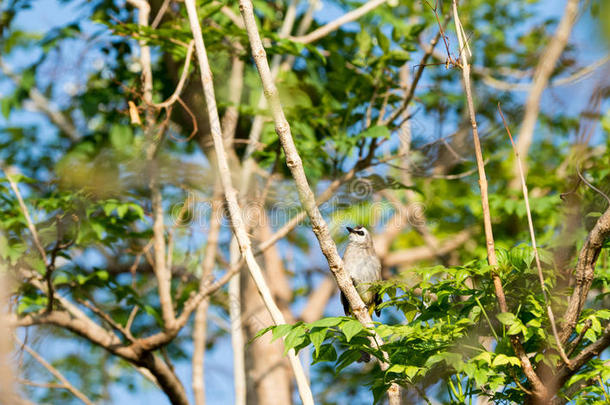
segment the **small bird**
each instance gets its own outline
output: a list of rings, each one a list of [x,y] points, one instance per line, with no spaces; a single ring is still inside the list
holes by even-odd
[[[381,311],[378,307],[382,300],[377,291],[371,290],[371,283],[376,282],[381,280],[381,265],[374,248],[372,239],[367,229],[362,226],[357,226],[356,228],[346,227],[349,233],[349,243],[343,255],[343,260],[345,268],[351,277],[358,292],[363,301],[368,308],[372,316],[373,309],[378,317]],[[341,292],[341,300],[346,316],[351,315],[351,309],[345,295]]]

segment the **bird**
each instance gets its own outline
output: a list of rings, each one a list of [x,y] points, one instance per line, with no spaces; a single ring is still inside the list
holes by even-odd
[[[381,297],[377,291],[371,288],[370,284],[381,280],[381,263],[375,252],[371,235],[365,227],[360,225],[354,228],[347,226],[346,228],[349,233],[349,242],[345,250],[343,257],[344,266],[351,278],[360,296],[367,307],[371,316],[373,309],[379,318],[381,310],[379,307],[382,301]],[[346,316],[351,315],[351,309],[346,297],[341,292],[341,300],[344,310]]]

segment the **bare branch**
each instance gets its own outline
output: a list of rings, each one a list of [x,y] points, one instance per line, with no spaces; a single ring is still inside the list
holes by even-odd
[[[153,83],[150,47],[141,39],[140,44],[140,63],[142,67],[143,98],[146,110],[146,117],[145,130],[148,144],[146,152],[150,174],[149,186],[151,193],[151,199],[153,215],[153,236],[154,258],[154,269],[158,284],[158,289],[164,329],[173,329],[176,320],[171,295],[171,271],[167,268],[165,234],[162,199],[158,176],[158,169],[155,164],[155,157],[157,149],[156,142],[153,138],[153,113],[151,108],[153,104],[152,99]],[[149,26],[150,7],[147,0],[128,0],[129,3],[138,9],[138,24],[145,27]]]
[[[174,91],[170,97],[165,101],[161,103],[155,104],[153,102],[152,106],[158,108],[167,108],[173,105],[177,101],[181,94],[185,83],[188,76],[190,63],[192,55],[194,48],[194,41],[191,40],[188,45],[184,64],[182,72],[178,83]]]
[[[297,37],[290,37],[291,41],[307,44],[314,42],[324,37],[334,31],[338,30],[341,26],[358,19],[386,2],[388,0],[369,0],[368,2],[358,8],[353,10],[315,30],[305,35]]]
[[[93,403],[83,392],[79,390],[75,387],[64,377],[62,373],[49,363],[45,360],[34,350],[27,345],[22,342],[15,336],[13,337],[21,347],[26,351],[39,363],[46,369],[56,378],[62,383],[63,388],[67,389],[71,393],[77,398],[87,405],[93,405]]]
[[[15,194],[17,198],[20,208],[24,217],[26,221],[27,226],[32,236],[34,243],[44,262],[45,266],[48,264],[47,256],[45,250],[40,241],[38,233],[34,225],[28,210],[25,204],[18,187],[14,180],[12,178],[7,169],[3,169],[6,177],[9,182],[11,188]]]
[[[598,258],[604,243],[610,236],[610,206],[597,221],[594,227],[589,233],[585,242],[579,253],[578,260],[574,273],[575,283],[573,291],[568,301],[568,305],[563,318],[562,330],[560,332],[561,341],[565,343],[571,335],[578,319],[581,313],[594,277],[595,267]]]
[[[430,42],[421,59],[416,72],[400,107],[393,112],[388,118],[382,121],[383,125],[388,125],[398,118],[407,108],[413,99],[417,86],[423,74],[424,69],[438,42],[441,36],[441,28]]]
[[[538,272],[539,280],[553,334],[560,356],[566,365],[571,363],[564,350],[558,334],[554,316],[546,290],[544,277],[538,251],[536,241],[534,228],[529,201],[529,195],[524,172],[521,162],[520,156],[507,123],[504,116],[499,103],[498,104],[498,110],[501,116],[502,120],[511,142],[517,163],[526,210],[529,230],[536,264]]]
[[[599,339],[582,350],[578,355],[571,359],[570,364],[562,366],[558,373],[557,378],[561,387],[562,385],[585,364],[594,357],[600,355],[604,350],[610,346],[610,324],[608,324],[603,331],[602,335]]]
[[[153,28],[157,28],[158,26],[161,22],[172,0],[164,0],[156,15],[151,24],[152,29]]]
[[[213,140],[217,158],[218,171],[229,211],[233,230],[239,244],[242,255],[245,259],[253,279],[275,323],[280,324],[284,323],[284,317],[275,303],[263,276],[260,268],[252,252],[250,241],[244,225],[241,209],[237,201],[237,196],[232,184],[231,174],[229,170],[228,161],[224,147],[221,128],[217,110],[211,72],[200,27],[194,0],[186,0],[185,3],[192,33],[194,37],[199,65],[203,90],[205,97]],[[290,362],[295,375],[300,395],[304,404],[308,405],[313,404],[313,396],[301,365],[293,349],[289,349],[289,356]]]

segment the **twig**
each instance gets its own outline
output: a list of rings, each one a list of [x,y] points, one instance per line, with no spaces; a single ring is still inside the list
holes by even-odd
[[[570,347],[567,354],[570,357],[581,342],[589,328],[592,326],[592,321],[589,319],[587,319],[584,324],[582,329],[578,336],[570,343]]]
[[[580,179],[584,183],[590,188],[605,198],[609,205],[610,205],[610,197],[598,188],[596,187],[592,184],[584,177],[580,171],[579,167],[577,165],[576,170],[576,171]]]
[[[99,308],[94,304],[88,300],[84,300],[78,299],[77,301],[89,309],[95,314],[110,325],[113,328],[118,331],[126,337],[130,342],[134,342],[135,340],[130,331],[120,325],[118,322],[114,321],[110,315]]]
[[[93,402],[82,392],[75,387],[64,377],[62,373],[49,363],[45,360],[34,350],[14,336],[14,338],[21,347],[26,351],[38,362],[45,368],[62,383],[63,387],[73,394],[77,398],[87,405],[93,405]]]
[[[156,108],[167,108],[174,104],[179,98],[181,94],[188,75],[190,64],[191,59],[194,48],[194,42],[195,41],[191,40],[188,45],[182,73],[181,74],[179,81],[174,91],[170,97],[166,101],[159,103],[153,103],[152,106]]]
[[[307,44],[314,42],[324,37],[334,31],[338,29],[343,25],[356,20],[368,13],[370,11],[385,3],[388,0],[371,0],[358,8],[353,10],[315,30],[305,35],[298,37],[290,37],[291,41]]]
[[[146,149],[146,156],[150,174],[149,186],[151,193],[151,200],[153,219],[154,269],[158,284],[158,289],[164,329],[173,329],[175,321],[175,315],[171,295],[171,273],[167,267],[166,254],[165,231],[162,201],[162,196],[159,183],[158,169],[155,163],[158,142],[155,141],[152,129],[153,123],[152,99],[153,83],[150,48],[144,40],[140,40],[140,63],[142,67],[143,99],[146,110],[145,132],[147,136],[148,145]],[[127,2],[138,9],[138,25],[145,27],[149,26],[150,7],[147,0],[127,0]]]
[[[511,133],[499,103],[498,104],[498,110],[502,119],[505,128],[507,132],[514,152],[517,163],[519,175],[522,187],[522,191],[525,203],[527,217],[530,236],[536,264],[538,272],[539,280],[545,303],[552,331],[560,356],[566,365],[571,363],[565,352],[557,331],[555,319],[546,290],[544,277],[538,251],[536,241],[534,228],[529,201],[528,190],[522,165],[518,150],[515,144]]]
[[[12,178],[7,169],[1,169],[3,170],[12,190],[15,194],[17,198],[20,208],[24,217],[26,221],[27,226],[32,236],[34,243],[42,258],[46,267],[48,261],[46,253],[40,241],[38,233],[34,225],[17,185]]]
[[[156,15],[151,24],[151,28],[157,28],[158,26],[161,22],[172,0],[164,0]]]
[[[253,279],[275,323],[280,324],[285,323],[283,315],[275,303],[258,264],[252,252],[249,236],[247,234],[243,220],[241,209],[237,201],[236,191],[233,187],[226,152],[224,147],[220,122],[217,109],[211,72],[204,43],[194,0],[185,0],[189,22],[195,42],[203,91],[205,96],[212,136],[217,157],[217,164],[219,175],[227,204],[234,233],[239,244],[242,255],[245,259]],[[305,405],[310,405],[314,403],[312,394],[301,364],[296,356],[294,349],[290,349],[288,353],[291,366],[295,375],[301,399]],[[249,21],[245,21],[247,27]]]
[[[421,59],[416,72],[410,85],[407,94],[404,98],[400,107],[396,110],[386,119],[382,121],[382,125],[388,125],[398,118],[407,108],[410,103],[413,99],[417,86],[423,74],[426,64],[438,42],[442,34],[442,26],[430,42],[429,45]]]

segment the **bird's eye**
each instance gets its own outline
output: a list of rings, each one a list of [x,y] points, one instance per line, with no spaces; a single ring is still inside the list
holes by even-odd
[[[364,232],[362,231],[356,231],[357,234],[361,236],[365,235],[364,234]]]

